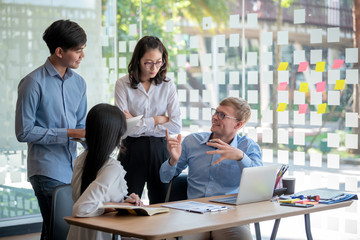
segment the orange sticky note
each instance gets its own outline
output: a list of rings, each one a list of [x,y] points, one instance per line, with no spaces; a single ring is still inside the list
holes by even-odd
[[[324,103],[319,105],[318,104],[318,108],[317,112],[318,114],[322,114],[325,113],[327,105],[328,104]]]
[[[308,83],[300,83],[299,93],[300,92],[308,92]]]
[[[342,59],[336,59],[338,60],[334,60],[334,65],[333,63],[332,69],[337,69],[341,67],[344,62],[344,60]]]
[[[300,62],[298,69],[298,72],[302,72],[306,71],[308,66],[308,62]]]
[[[280,62],[279,66],[277,70],[280,71],[285,71],[286,70],[288,66],[288,62]]]
[[[324,72],[325,68],[325,62],[317,62],[316,65],[315,72]]]
[[[299,112],[297,113],[302,114],[306,113],[308,106],[308,104],[300,104],[299,107]]]
[[[343,90],[345,85],[345,80],[337,80],[335,85],[334,90]]]
[[[317,83],[316,84],[316,91],[319,92],[324,92],[325,90],[325,85],[326,87],[325,81]]]
[[[285,111],[287,104],[285,103],[279,103],[277,110],[277,112],[281,112]]]
[[[279,83],[278,87],[278,91],[282,91],[286,90],[288,83],[286,82],[283,82]]]

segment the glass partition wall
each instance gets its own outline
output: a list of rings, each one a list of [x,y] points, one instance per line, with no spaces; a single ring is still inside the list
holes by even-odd
[[[40,36],[47,25],[57,18],[69,18],[80,23],[89,35],[86,56],[78,71],[84,76],[88,86],[88,109],[100,102],[113,103],[114,86],[117,79],[127,73],[127,67],[136,43],[142,36],[149,35],[157,36],[163,41],[169,52],[169,69],[168,76],[176,81],[183,122],[183,135],[198,131],[209,131],[211,123],[211,107],[216,107],[220,100],[228,96],[244,97],[252,107],[252,116],[249,123],[239,134],[245,134],[253,139],[261,146],[264,164],[286,164],[290,166],[285,177],[296,177],[296,191],[323,187],[359,193],[360,168],[359,163],[359,53],[355,38],[360,35],[353,26],[353,1],[324,0],[312,1],[305,0],[285,1],[262,0],[252,1],[232,0],[228,1],[142,0],[117,1],[113,0],[93,1],[73,4],[78,6],[29,4],[25,1],[1,1],[0,81],[2,82],[0,116],[4,122],[0,136],[0,159],[1,215],[2,219],[38,213],[37,203],[30,186],[26,181],[26,145],[17,143],[14,133],[14,110],[17,84],[23,76],[45,61],[47,49]],[[313,235],[315,239],[355,239],[360,230],[359,205],[356,201],[350,208],[311,215]],[[305,238],[303,231],[303,218],[289,218],[280,224],[278,236],[287,239]],[[262,229],[263,236],[270,233],[265,222]]]

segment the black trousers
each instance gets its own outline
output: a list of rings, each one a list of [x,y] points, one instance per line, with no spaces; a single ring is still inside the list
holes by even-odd
[[[159,170],[163,162],[167,160],[170,156],[167,150],[167,142],[165,137],[149,137],[145,136],[143,137],[127,137],[123,142],[126,149],[125,152],[120,155],[120,160],[126,172],[125,178],[127,182],[129,194],[134,193],[138,194],[141,197],[145,183],[147,183],[148,193],[150,204],[161,203],[165,200],[168,184],[162,183],[160,180]]]

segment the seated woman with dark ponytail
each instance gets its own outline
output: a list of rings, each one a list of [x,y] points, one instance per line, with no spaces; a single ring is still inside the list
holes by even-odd
[[[71,184],[73,189],[72,196],[74,203],[72,215],[78,217],[91,217],[100,215],[112,209],[107,209],[99,208],[109,202],[124,202],[124,204],[129,204],[142,205],[139,196],[133,193],[129,196],[132,198],[123,199],[127,194],[127,185],[124,178],[126,173],[116,156],[113,155],[114,150],[120,146],[120,141],[122,136],[126,130],[126,119],[124,115],[117,107],[107,104],[98,104],[91,109],[88,114],[86,120],[86,133],[85,137],[88,148],[76,159]],[[67,239],[111,239],[111,234],[94,230],[79,227],[71,225]]]

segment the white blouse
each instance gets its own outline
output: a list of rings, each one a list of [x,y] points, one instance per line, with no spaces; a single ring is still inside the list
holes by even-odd
[[[82,194],[80,194],[82,173],[83,171],[83,167],[87,151],[84,151],[75,161],[74,169],[71,183],[72,187],[72,196],[74,203],[72,212],[72,216],[77,217],[89,217],[98,216],[104,213],[104,209],[99,209],[99,207],[103,205],[104,202],[123,202],[124,197],[127,193],[127,184],[124,178],[126,173],[119,161],[113,158],[110,158],[99,171],[95,179],[86,189]],[[108,233],[75,226],[71,225],[67,238],[68,240],[73,239],[92,239],[97,240],[108,239],[112,239],[112,235]]]
[[[138,88],[136,89],[131,88],[130,84],[129,75],[127,75],[117,80],[115,87],[115,105],[120,108],[121,111],[126,110],[134,117],[141,115],[143,116],[130,136],[135,137],[144,136],[165,137],[165,130],[168,129],[171,135],[180,133],[182,124],[181,119],[179,104],[177,97],[176,87],[173,80],[167,79],[170,82],[163,82],[157,86],[153,81],[148,92],[146,92],[142,84],[138,84]],[[169,121],[163,124],[154,125],[154,116],[160,116],[165,114],[169,117]]]

